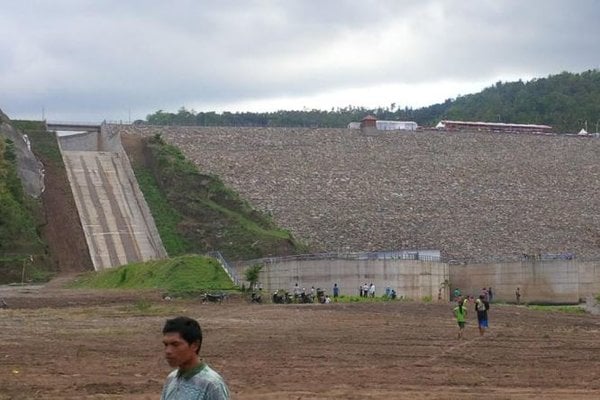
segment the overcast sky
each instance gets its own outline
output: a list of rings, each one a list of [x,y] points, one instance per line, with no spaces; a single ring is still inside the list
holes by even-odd
[[[83,121],[125,121],[143,118],[159,109],[175,112],[182,106],[199,111],[274,111],[280,109],[327,109],[349,106],[406,106],[417,108],[478,91],[498,81],[539,78],[564,71],[577,72],[600,68],[600,0],[359,0],[159,0],[0,0],[0,108],[11,118]]]

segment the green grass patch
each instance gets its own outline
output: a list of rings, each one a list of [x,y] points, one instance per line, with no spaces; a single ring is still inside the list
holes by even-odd
[[[290,232],[279,228],[268,215],[252,208],[250,204],[229,188],[216,176],[201,173],[195,165],[183,155],[179,149],[166,143],[159,135],[144,140],[144,161],[131,156],[134,171],[154,218],[162,240],[168,253],[172,256],[191,253],[202,254],[216,250],[221,252],[227,260],[245,260],[265,257],[307,253],[307,247],[294,239]]]
[[[206,200],[204,203],[209,207],[220,212],[231,219],[238,223],[240,227],[249,232],[264,236],[268,236],[279,239],[290,239],[290,234],[288,231],[280,229],[267,229],[262,227],[256,222],[249,219],[244,215],[223,207],[211,200]]]
[[[369,297],[363,297],[356,295],[357,296],[341,295],[338,298],[338,302],[343,303],[361,303],[384,302],[403,302],[412,301],[411,299],[402,297],[398,297],[394,299],[386,296],[378,296],[373,298]],[[333,301],[333,296],[331,300]]]
[[[169,259],[129,264],[118,268],[110,269],[100,272],[92,272],[81,276],[72,283],[70,287],[79,288],[110,289],[160,289],[171,295],[181,296],[197,294],[206,291],[219,291],[236,289],[234,285],[216,259],[208,257],[193,255],[186,255]]]
[[[39,226],[44,222],[41,213],[42,205],[40,200],[28,196],[24,191],[18,172],[16,150],[14,142],[0,134],[0,283],[8,283],[26,281],[44,281],[44,271],[41,266],[47,261],[47,253],[46,246],[39,236]],[[30,256],[35,256],[35,264],[28,261]],[[23,267],[26,263],[25,273],[23,276]]]
[[[182,218],[178,211],[171,206],[166,198],[161,191],[152,173],[147,169],[137,165],[134,170],[140,188],[149,207],[152,211],[153,217],[163,244],[168,254],[172,256],[176,256],[188,253],[191,249],[189,242],[179,233],[177,227]]]
[[[55,133],[46,131],[45,123],[41,121],[35,121],[15,120],[11,122],[13,126],[29,136],[33,152],[38,156],[36,157],[43,159],[44,163],[51,162],[56,163],[56,165],[63,165],[63,162]]]
[[[534,310],[540,311],[553,312],[559,312],[573,314],[584,314],[587,312],[583,308],[578,305],[528,305],[527,308]]]

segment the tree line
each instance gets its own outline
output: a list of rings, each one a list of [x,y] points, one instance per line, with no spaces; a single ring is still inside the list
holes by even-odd
[[[521,80],[513,82],[498,82],[478,93],[462,96],[423,108],[397,107],[395,103],[385,107],[371,108],[350,106],[328,110],[285,110],[258,113],[248,112],[225,112],[221,113],[189,110],[182,106],[176,113],[160,110],[147,116],[146,120],[136,122],[156,125],[238,126],[261,127],[301,127],[342,128],[354,121],[359,121],[366,115],[370,114],[381,120],[404,120],[415,121],[421,126],[433,126],[443,119],[494,122],[551,125],[557,133],[574,133],[585,127],[588,132],[596,132],[600,123],[600,71],[595,69],[579,73],[566,72],[525,82]]]

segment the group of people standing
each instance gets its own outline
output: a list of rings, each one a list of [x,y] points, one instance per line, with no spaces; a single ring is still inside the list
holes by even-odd
[[[365,283],[363,285],[359,285],[359,291],[360,297],[370,297],[374,298],[375,296],[375,285],[372,283],[369,284]]]
[[[489,327],[488,316],[488,312],[490,308],[490,303],[493,298],[493,293],[491,287],[489,288],[483,288],[478,298],[474,300],[472,296],[461,296],[459,292],[457,297],[455,291],[455,299],[457,303],[453,310],[453,313],[455,317],[459,328],[458,339],[462,338],[465,325],[467,320],[468,308],[469,303],[473,303],[475,312],[476,312],[480,336],[483,336]]]
[[[316,298],[320,303],[326,304],[330,304],[332,300],[328,294],[326,294],[324,289],[316,288],[312,285],[308,293],[304,286],[301,290],[297,282],[295,285],[292,289],[293,297],[294,302],[299,302],[300,299],[303,304],[306,298],[311,300],[307,302],[313,303]],[[340,289],[337,283],[334,283],[333,288],[333,301],[337,302],[340,295]]]

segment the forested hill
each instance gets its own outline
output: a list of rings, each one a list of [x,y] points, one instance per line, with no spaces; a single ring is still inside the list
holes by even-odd
[[[564,72],[560,74],[541,79],[535,79],[528,82],[521,81],[504,83],[499,82],[479,93],[464,96],[443,104],[440,111],[439,105],[417,110],[414,115],[422,113],[422,121],[432,122],[440,119],[472,120],[494,122],[543,124],[554,126],[554,132],[576,133],[587,125],[588,132],[596,132],[596,125],[600,117],[600,71],[594,70],[578,74]]]
[[[564,133],[574,133],[587,126],[589,132],[596,131],[600,115],[600,70],[590,70],[582,73],[571,73],[567,72],[525,82],[500,82],[478,93],[447,100],[443,103],[433,105],[419,109],[403,108],[393,104],[375,109],[351,106],[329,110],[280,111],[265,113],[197,112],[183,107],[176,113],[166,112],[162,110],[147,116],[146,122],[155,125],[244,126],[303,127],[346,127],[349,122],[358,121],[368,114],[374,114],[378,119],[395,120],[412,120],[423,126],[434,125],[442,119],[516,123],[546,124],[554,127],[555,132]]]

